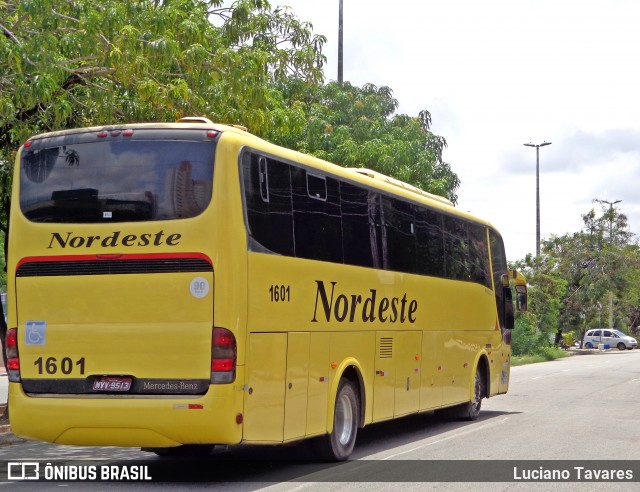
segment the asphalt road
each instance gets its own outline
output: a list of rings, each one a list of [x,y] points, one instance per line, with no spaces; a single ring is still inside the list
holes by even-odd
[[[219,449],[205,461],[164,462],[153,456],[135,449],[67,447],[28,441],[0,447],[0,460],[22,461],[96,459],[106,463],[146,463],[168,482],[203,479],[216,481],[216,489],[247,491],[265,488],[276,491],[321,490],[371,490],[373,481],[376,489],[391,490],[477,490],[497,491],[510,490],[638,490],[640,481],[640,350],[622,351],[614,350],[590,355],[579,355],[555,361],[513,368],[509,393],[484,401],[480,420],[473,422],[444,421],[432,415],[421,415],[370,426],[360,431],[352,462],[337,464],[320,464],[313,461],[307,444],[271,447],[252,446]],[[575,466],[609,469],[619,463],[622,469],[633,467],[634,483],[571,482],[563,480],[541,483],[524,480],[495,483],[482,482],[500,460],[526,460],[518,463],[520,476],[530,467],[554,466],[569,469],[575,479]],[[452,469],[461,482],[451,482],[437,474],[435,479],[424,478],[427,471],[445,471],[449,477]],[[0,487],[35,487],[54,484],[3,483]],[[171,488],[200,488],[212,484],[174,483]],[[133,483],[118,483],[118,489],[136,490],[141,486]],[[113,484],[93,483],[90,488],[108,490]],[[70,483],[64,485],[81,491],[83,484]],[[507,464],[509,478],[513,476],[512,461]],[[166,484],[148,484],[144,487],[166,487]],[[505,477],[498,465],[496,477]]]

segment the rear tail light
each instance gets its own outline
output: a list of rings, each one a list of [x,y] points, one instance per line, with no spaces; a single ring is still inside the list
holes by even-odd
[[[236,339],[232,332],[223,328],[213,328],[211,368],[211,384],[223,384],[235,381],[235,374],[237,355]]]
[[[12,382],[20,382],[20,365],[17,341],[17,328],[12,328],[7,331],[6,338],[6,346],[7,366],[8,380]]]

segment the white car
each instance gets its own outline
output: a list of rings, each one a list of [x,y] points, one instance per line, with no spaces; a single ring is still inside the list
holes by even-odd
[[[612,348],[616,347],[620,350],[637,348],[638,344],[637,340],[634,338],[629,336],[618,330],[600,329],[594,329],[587,331],[583,341],[583,347],[588,348],[596,348],[601,344],[608,348]]]

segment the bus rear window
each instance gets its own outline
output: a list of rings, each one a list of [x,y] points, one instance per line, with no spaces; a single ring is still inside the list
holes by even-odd
[[[157,133],[145,140],[144,131],[139,131],[135,138],[96,140],[96,133],[44,139],[23,150],[20,177],[20,204],[23,214],[32,222],[67,223],[90,223],[168,220],[193,217],[201,213],[211,201],[215,145],[213,141],[170,139],[157,138]]]

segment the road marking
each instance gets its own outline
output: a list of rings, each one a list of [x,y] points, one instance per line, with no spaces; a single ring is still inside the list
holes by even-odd
[[[393,454],[380,460],[388,460],[437,444],[468,434],[478,431],[497,424],[501,424],[509,419],[509,417],[505,417],[499,421],[493,421],[479,426],[475,425],[469,427],[463,431],[455,433],[447,437],[418,446],[412,448],[408,450]]]

